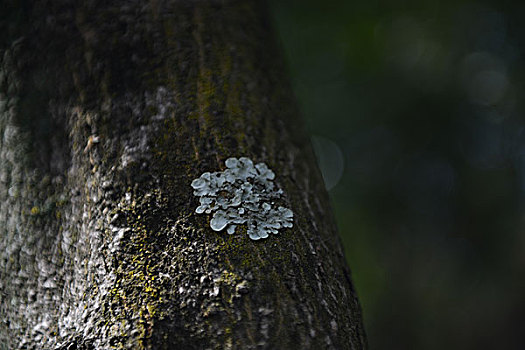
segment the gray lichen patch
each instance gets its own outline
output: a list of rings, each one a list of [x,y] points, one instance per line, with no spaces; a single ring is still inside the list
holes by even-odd
[[[275,201],[281,198],[283,191],[277,188],[273,182],[275,175],[271,169],[264,163],[255,164],[249,158],[243,157],[239,158],[228,158],[225,163],[227,168],[221,172],[205,172],[191,183],[194,190],[194,195],[199,196],[200,205],[194,211],[199,214],[205,213],[209,214],[214,213],[209,226],[215,231],[226,230],[228,234],[233,234],[236,230],[237,225],[246,224],[249,237],[254,240],[268,237],[270,233],[277,234],[280,228],[289,228],[293,226],[293,213],[290,209],[276,205]]]

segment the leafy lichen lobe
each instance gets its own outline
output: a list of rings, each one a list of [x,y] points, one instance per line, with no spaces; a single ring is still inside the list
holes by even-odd
[[[194,195],[199,196],[200,205],[194,211],[199,214],[205,213],[207,214],[214,213],[209,226],[215,231],[221,231],[226,228],[227,234],[233,234],[238,224],[247,224],[247,233],[252,240],[257,240],[268,237],[270,233],[277,234],[280,228],[291,228],[293,224],[293,212],[287,208],[275,205],[275,201],[281,198],[283,191],[277,188],[273,182],[275,175],[271,169],[264,163],[254,164],[249,158],[243,157],[238,159],[232,157],[225,161],[226,169],[221,172],[205,172],[191,183],[194,190]]]

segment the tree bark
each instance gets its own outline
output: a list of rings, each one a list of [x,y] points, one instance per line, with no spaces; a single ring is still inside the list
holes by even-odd
[[[360,309],[350,278],[323,183],[298,114],[262,1],[186,1],[140,0],[94,1],[39,0],[7,4],[1,23],[3,35],[0,48],[0,296],[0,349],[299,349],[366,349]],[[294,211],[294,227],[264,240],[251,241],[245,233],[227,234],[209,229],[209,215],[195,215],[198,199],[194,197],[189,183],[205,171],[221,171],[227,158],[245,156],[268,165],[276,174],[276,183],[284,191],[286,206]]]

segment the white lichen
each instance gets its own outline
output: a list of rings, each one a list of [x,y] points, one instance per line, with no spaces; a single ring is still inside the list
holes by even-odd
[[[214,213],[209,226],[215,231],[221,231],[225,229],[228,234],[234,234],[238,225],[246,224],[249,237],[254,240],[268,237],[270,233],[277,234],[280,228],[289,228],[293,226],[293,212],[287,208],[275,205],[275,201],[279,199],[283,192],[275,187],[273,181],[275,174],[263,163],[254,164],[249,158],[243,157],[239,158],[228,158],[225,163],[227,168],[221,172],[205,172],[191,183],[194,190],[194,195],[198,196],[200,204],[194,211],[199,214],[205,213],[209,214]]]

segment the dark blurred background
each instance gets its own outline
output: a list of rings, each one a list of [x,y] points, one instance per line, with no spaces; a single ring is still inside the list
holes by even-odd
[[[376,0],[331,1],[309,0],[293,1],[273,0],[272,11],[288,62],[294,88],[303,115],[306,120],[333,203],[347,257],[362,306],[371,349],[525,349],[525,120],[524,116],[525,78],[525,1],[458,1],[442,0],[398,1]]]

